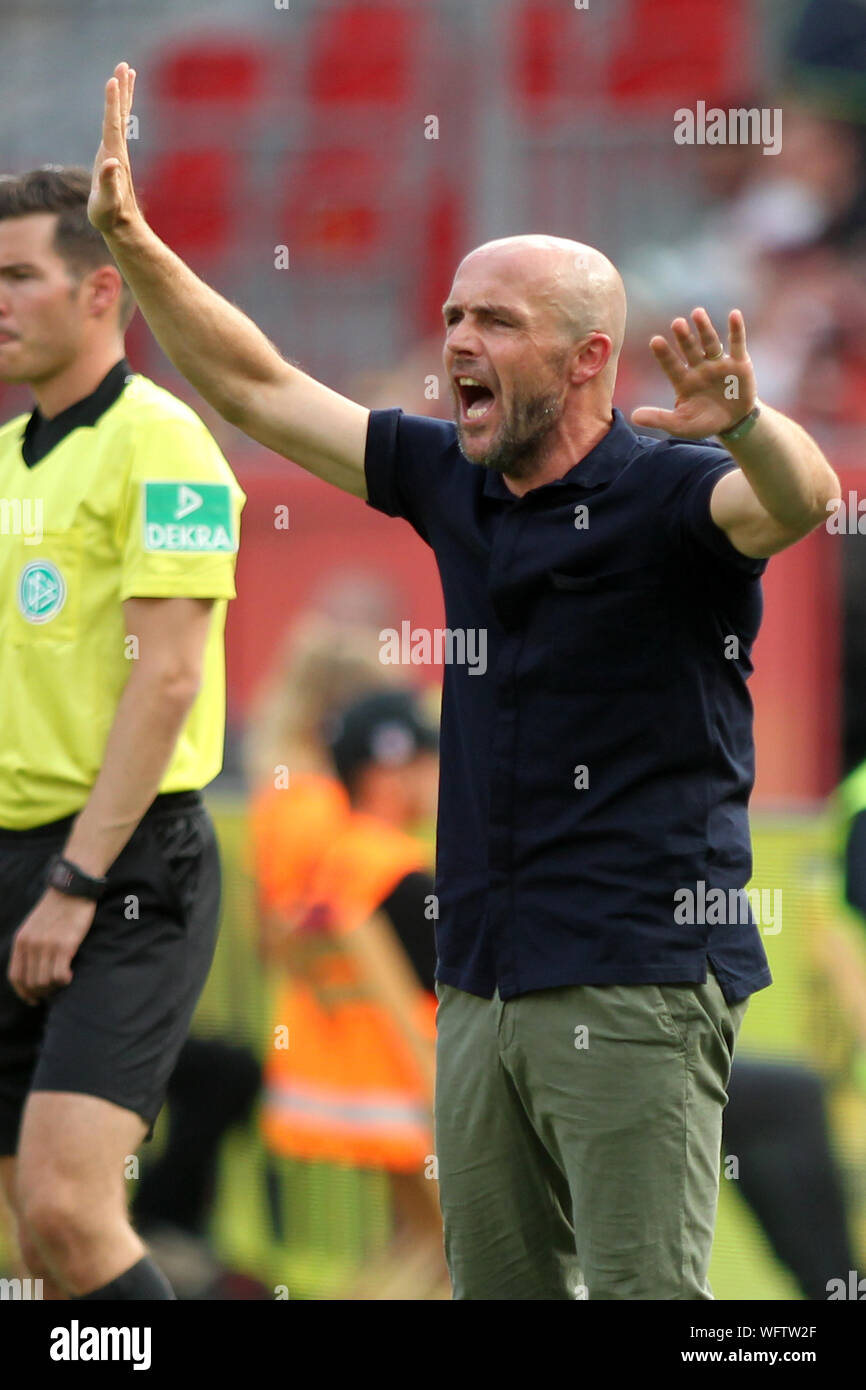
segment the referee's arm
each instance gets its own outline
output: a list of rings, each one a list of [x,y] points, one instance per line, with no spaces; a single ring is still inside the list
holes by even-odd
[[[103,762],[88,799],[75,822],[64,854],[89,874],[103,876],[127,842],[158,791],[184,723],[201,686],[204,653],[215,599],[183,597],[125,599],[123,607],[127,635],[137,637],[137,655],[122,693],[107,740]]]
[[[106,744],[104,759],[88,799],[75,821],[63,854],[91,876],[103,877],[132,834],[156,794],[183,725],[200,687],[206,643],[214,600],[209,598],[128,598],[123,605],[127,633],[138,638],[138,654],[120,698]],[[31,1005],[72,981],[71,961],[90,927],[97,904],[85,899],[69,897],[49,887],[16,933],[8,971],[9,980],[21,998]]]
[[[136,205],[125,133],[132,102],[134,72],[121,62],[107,85],[102,143],[96,157],[88,216],[102,233],[152,332],[174,365],[223,417],[258,441],[354,495],[366,498],[364,463],[368,410],[322,385],[288,362],[249,318],[202,281],[152,232]]]

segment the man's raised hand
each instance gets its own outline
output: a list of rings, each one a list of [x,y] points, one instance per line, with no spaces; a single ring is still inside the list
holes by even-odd
[[[122,61],[116,66],[113,77],[106,84],[105,105],[102,138],[94,163],[88,214],[91,223],[104,234],[109,235],[138,215],[126,138],[127,125],[132,105],[135,71]]]
[[[631,413],[632,423],[663,430],[672,435],[687,439],[706,438],[733,427],[749,413],[756,401],[756,388],[753,368],[747,352],[744,319],[739,309],[729,313],[729,348],[727,353],[705,309],[696,308],[691,315],[696,332],[684,317],[675,319],[671,326],[679,352],[675,351],[661,334],[652,338],[649,347],[674,388],[676,401],[673,411],[642,406]]]

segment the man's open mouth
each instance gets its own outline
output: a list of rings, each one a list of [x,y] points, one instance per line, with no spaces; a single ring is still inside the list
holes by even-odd
[[[456,378],[461,403],[462,415],[465,420],[474,422],[483,419],[489,412],[495,402],[495,394],[490,388],[471,376],[461,375]]]

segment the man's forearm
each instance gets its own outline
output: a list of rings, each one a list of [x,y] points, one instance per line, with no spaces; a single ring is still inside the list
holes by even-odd
[[[142,217],[136,216],[104,238],[156,339],[177,369],[221,415],[230,420],[237,418],[257,384],[272,382],[277,372],[293,371],[270,341],[249,318],[200,279],[171,249],[160,240]]]
[[[96,155],[88,211],[89,220],[101,233],[157,340],[178,369],[220,414],[259,443],[292,460],[328,482],[360,498],[366,497],[365,455],[370,411],[322,385],[287,361],[250,319],[196,276],[153,232],[137,207],[125,131],[130,115],[135,75],[127,63],[119,63],[107,84],[102,140]]]
[[[807,432],[792,420],[762,403],[760,416],[751,430],[742,440],[730,443],[721,441],[738,464],[762,506],[780,525],[805,534],[826,517],[826,504],[831,498],[839,496],[839,480],[816,443]]]
[[[156,794],[197,691],[189,685],[168,684],[146,670],[134,669],[121,695],[107,742],[102,765],[87,802],[75,822],[63,853],[87,873],[101,878],[126,844]]]

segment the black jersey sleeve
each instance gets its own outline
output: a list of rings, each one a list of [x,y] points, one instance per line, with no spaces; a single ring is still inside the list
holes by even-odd
[[[428,914],[429,905],[434,893],[434,880],[428,872],[416,871],[406,875],[380,905],[379,909],[388,917],[423,987],[433,993],[436,961],[434,925]]]

